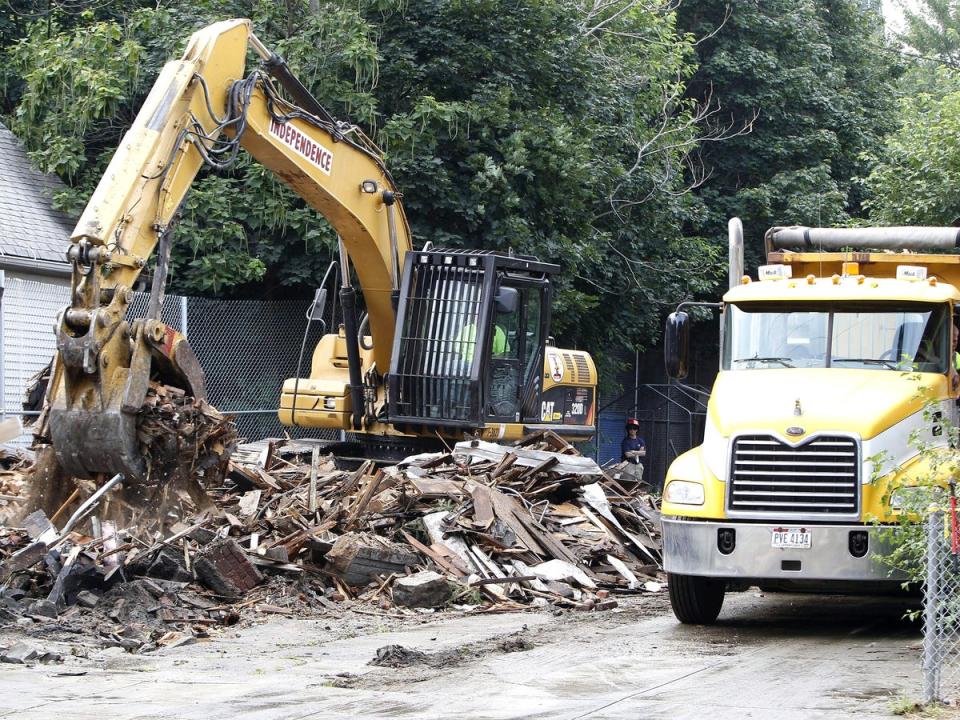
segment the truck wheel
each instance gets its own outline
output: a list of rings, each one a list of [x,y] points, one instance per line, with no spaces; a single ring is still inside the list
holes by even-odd
[[[681,623],[705,625],[714,624],[722,607],[725,593],[725,580],[717,578],[682,575],[667,573],[667,580],[672,609],[676,617]]]

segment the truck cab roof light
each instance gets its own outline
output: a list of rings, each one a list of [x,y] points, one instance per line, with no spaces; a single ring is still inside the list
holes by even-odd
[[[812,274],[808,274],[806,277],[806,281],[808,285],[812,285],[814,284],[816,280],[816,276]]]
[[[841,277],[842,276],[836,274],[832,275],[831,280],[833,285],[839,285],[840,283]]]

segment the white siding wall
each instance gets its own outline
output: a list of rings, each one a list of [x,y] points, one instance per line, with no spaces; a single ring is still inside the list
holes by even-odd
[[[22,400],[27,381],[51,359],[56,349],[54,323],[57,315],[69,302],[69,280],[6,271],[3,296],[0,300],[0,322],[2,326],[2,412],[19,414],[22,410]],[[31,437],[25,434],[17,444],[27,446]]]

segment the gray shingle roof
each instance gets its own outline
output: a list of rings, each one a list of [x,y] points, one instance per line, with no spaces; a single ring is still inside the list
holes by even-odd
[[[55,176],[43,174],[32,166],[23,144],[0,122],[0,267],[4,266],[4,258],[18,258],[26,260],[67,264],[65,255],[75,223],[67,216],[51,207],[52,195],[66,186]]]

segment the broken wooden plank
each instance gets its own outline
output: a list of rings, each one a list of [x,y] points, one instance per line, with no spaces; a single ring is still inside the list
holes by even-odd
[[[488,493],[494,511],[497,517],[511,528],[521,543],[530,551],[540,555],[545,555],[546,551],[527,529],[525,525],[517,515],[527,512],[520,507],[514,499],[493,488],[488,488]]]
[[[370,501],[382,482],[384,475],[382,471],[378,471],[376,474],[367,484],[356,502],[343,526],[345,530],[350,531],[354,526],[357,520],[366,508]]]
[[[486,529],[494,522],[495,518],[494,510],[489,488],[482,485],[471,485],[470,492],[474,506],[473,512],[474,520],[474,525]]]
[[[468,573],[457,566],[455,563],[451,562],[440,553],[431,548],[426,546],[404,530],[401,530],[406,541],[413,547],[434,561],[440,567],[455,577],[462,578]]]
[[[415,565],[420,561],[419,556],[403,545],[389,541],[385,538],[365,533],[349,533],[339,537],[325,557],[329,565],[346,583],[355,586],[365,585],[378,575],[384,575],[396,572],[401,573],[408,567]]]
[[[423,478],[409,477],[408,482],[415,488],[422,499],[427,500],[431,499],[452,498],[456,499],[461,498],[467,493],[462,482],[441,478]]]
[[[472,460],[476,459],[489,460],[500,463],[509,455],[515,456],[515,460],[509,464],[529,468],[537,466],[549,457],[555,457],[559,460],[553,470],[559,473],[603,477],[603,471],[592,459],[577,455],[570,455],[521,447],[506,446],[479,440],[458,442],[455,447],[455,454]]]
[[[484,578],[480,578],[470,582],[470,586],[478,586],[490,584],[507,584],[517,582],[528,582],[540,579],[535,575],[530,575],[528,576],[507,576],[502,578],[498,577]]]
[[[309,487],[308,494],[308,512],[315,513],[317,509],[317,486],[319,458],[319,447],[315,445],[312,450]]]
[[[559,465],[560,459],[558,456],[552,455],[545,458],[539,463],[527,469],[521,474],[519,479],[524,480],[528,480],[535,477],[541,473],[546,472]]]
[[[463,566],[468,569],[468,573],[477,572],[476,561],[471,555],[465,542],[456,536],[445,537],[441,525],[449,513],[445,511],[440,511],[422,516],[422,521],[432,543],[442,545],[447,548],[459,558]]]

